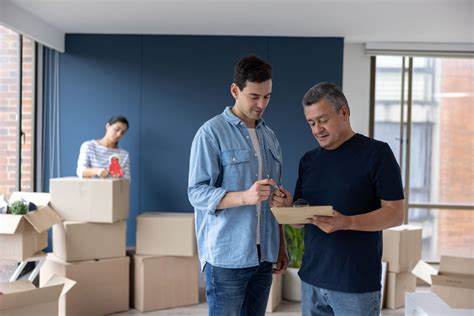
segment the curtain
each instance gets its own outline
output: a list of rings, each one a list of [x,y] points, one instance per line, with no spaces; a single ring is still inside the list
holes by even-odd
[[[42,137],[44,141],[42,155],[42,167],[41,165],[43,184],[44,188],[49,188],[49,178],[60,177],[60,136],[59,132],[60,122],[59,91],[59,52],[53,49],[44,47],[43,54],[43,113],[42,118],[43,122]]]

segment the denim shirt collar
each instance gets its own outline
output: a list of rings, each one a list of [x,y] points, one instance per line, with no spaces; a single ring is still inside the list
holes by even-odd
[[[244,125],[245,127],[245,123],[237,116],[231,111],[232,106],[229,106],[225,108],[222,114],[225,120],[231,124],[236,126],[240,124]],[[262,119],[258,120],[256,124],[256,128],[260,127],[260,125],[265,125],[265,122],[262,117]]]

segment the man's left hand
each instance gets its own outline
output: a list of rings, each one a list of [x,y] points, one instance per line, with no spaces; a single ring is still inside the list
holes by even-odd
[[[273,271],[274,274],[283,274],[286,270],[288,266],[289,260],[286,250],[287,249],[282,249],[280,248],[278,259],[276,266],[276,267]]]
[[[326,216],[314,216],[306,220],[306,224],[312,224],[316,226],[326,233],[330,233],[341,230],[346,230],[350,229],[351,221],[350,217],[342,214],[334,210],[333,211],[334,217]]]

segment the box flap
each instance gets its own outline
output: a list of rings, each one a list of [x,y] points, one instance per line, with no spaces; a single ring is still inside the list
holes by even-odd
[[[51,287],[41,288],[35,288],[18,292],[8,294],[4,294],[0,295],[0,311],[3,310],[19,307],[49,302],[56,300],[59,298],[63,285],[56,285]]]
[[[35,287],[30,281],[24,280],[14,282],[10,283],[0,283],[0,292],[4,294],[7,294],[35,289]]]
[[[413,269],[412,273],[427,283],[431,285],[432,283],[432,275],[437,275],[438,271],[434,268],[425,262],[421,260],[420,260]]]
[[[49,287],[57,285],[63,285],[62,291],[60,295],[62,296],[66,294],[77,282],[73,280],[54,274],[53,274],[50,279],[48,279],[43,286],[44,287]]]
[[[50,200],[50,195],[49,193],[27,192],[13,192],[11,196],[9,201],[10,203],[18,200],[22,200],[22,199],[33,203],[39,207],[40,206],[45,206],[49,204]]]
[[[474,276],[474,258],[459,257],[447,256],[441,256],[439,269],[439,273],[445,275],[443,274],[460,275],[469,275]]]
[[[2,214],[0,216],[0,234],[14,234],[19,226],[22,219],[23,219],[23,215]]]
[[[51,227],[55,224],[60,223],[62,220],[61,216],[58,214],[48,206],[44,206],[35,211],[30,212],[24,215],[26,219],[34,228],[38,233],[42,233]]]

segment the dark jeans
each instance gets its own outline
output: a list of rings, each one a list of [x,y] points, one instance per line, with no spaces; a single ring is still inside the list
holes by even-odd
[[[262,262],[259,266],[244,268],[232,269],[216,267],[207,262],[204,269],[206,282],[206,293],[209,310],[209,316],[234,316],[243,315],[250,316],[255,315],[259,316],[265,314],[266,307],[272,281],[272,263]]]

